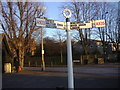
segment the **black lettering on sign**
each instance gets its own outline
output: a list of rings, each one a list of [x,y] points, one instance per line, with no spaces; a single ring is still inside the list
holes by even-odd
[[[77,22],[72,22],[69,24],[77,24]]]
[[[45,25],[45,21],[41,21],[37,20],[37,24]]]
[[[56,25],[54,24],[47,24],[46,27],[49,28],[56,28]]]
[[[77,23],[84,23],[84,21],[80,21]]]
[[[85,21],[85,23],[90,23],[90,21]]]
[[[79,26],[86,26],[86,24],[82,23],[80,23]]]
[[[49,24],[54,23],[54,20],[46,20],[46,24]]]
[[[63,24],[57,24],[57,26],[63,26]]]
[[[73,24],[70,25],[73,27],[77,27],[77,25]]]
[[[71,25],[71,29],[78,29],[78,25],[76,24],[71,24],[70,27]]]

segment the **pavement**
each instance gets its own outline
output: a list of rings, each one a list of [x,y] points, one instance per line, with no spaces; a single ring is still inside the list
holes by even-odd
[[[4,74],[2,76],[2,87],[3,89],[8,88],[38,88],[42,90],[44,88],[50,88],[57,89],[57,87],[62,87],[67,88],[67,67],[46,67],[46,71],[42,72],[40,67],[25,67],[24,70],[18,73]],[[120,80],[119,81],[120,75],[120,64],[105,64],[103,65],[86,65],[74,66],[74,82],[75,90],[81,88],[119,88]]]

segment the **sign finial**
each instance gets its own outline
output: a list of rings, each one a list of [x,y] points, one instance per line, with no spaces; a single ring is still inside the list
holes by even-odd
[[[66,8],[67,9],[64,9],[63,13],[64,17],[69,18],[72,16],[72,13],[70,9]]]

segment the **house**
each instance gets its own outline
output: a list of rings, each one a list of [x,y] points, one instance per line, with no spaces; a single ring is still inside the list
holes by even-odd
[[[88,59],[88,63],[93,63],[95,58],[103,58],[104,54],[106,58],[106,60],[110,59],[113,60],[114,59],[115,60],[116,59],[116,55],[114,55],[112,49],[113,49],[112,46],[111,42],[105,42],[105,53],[103,50],[103,43],[99,40],[94,40],[90,39],[90,41],[89,39],[87,43],[88,47],[87,50],[88,48],[88,53],[89,54],[85,55],[84,50],[84,48],[81,41],[76,42],[73,46],[73,59],[80,59],[80,61],[83,62],[81,59],[84,59],[82,60],[87,59]],[[76,58],[77,57],[79,58]]]
[[[2,68],[2,72],[4,72],[4,64],[7,63],[12,63],[13,57],[13,55],[11,51],[6,37],[5,34],[0,34],[0,49],[1,53],[0,51],[1,55],[0,53],[1,56],[0,57],[3,57],[1,59],[2,61],[0,61],[1,62],[2,62]]]
[[[88,39],[88,53],[91,54],[97,54],[95,53],[99,54],[103,54],[103,45],[101,41],[99,40],[94,40],[90,39],[89,41]],[[73,49],[74,49],[79,52],[81,53],[84,52],[83,48],[82,43],[83,42],[79,41],[77,42],[73,45]],[[112,47],[110,43],[109,42],[105,42],[105,46],[106,52],[107,53],[111,54],[112,52]]]

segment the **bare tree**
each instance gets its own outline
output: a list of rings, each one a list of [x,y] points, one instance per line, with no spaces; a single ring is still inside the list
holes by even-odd
[[[58,41],[60,45],[60,51],[61,63],[63,63],[63,43],[65,40],[65,36],[64,32],[63,32],[59,30],[57,30],[54,36],[55,36]]]
[[[119,26],[119,22],[118,24],[119,20],[118,12],[114,12],[117,10],[118,11],[117,7],[116,7],[112,9],[109,15],[109,19],[108,17],[109,20],[107,24],[107,28],[108,32],[106,33],[107,39],[114,43],[114,45],[116,42],[116,45],[115,45],[114,46],[117,52],[118,49],[118,46],[117,45],[119,42],[118,43],[119,39],[118,36],[119,38],[119,28],[118,30]],[[117,3],[116,4],[117,6]],[[113,12],[115,13],[112,13]]]
[[[110,43],[111,41],[113,45],[116,49],[117,51],[118,45],[118,31],[119,33],[118,26],[118,12],[115,11],[119,11],[117,9],[117,3],[113,3],[107,2],[109,3],[103,2],[102,2],[97,4],[100,4],[98,5],[99,11],[97,18],[98,19],[105,19],[106,21],[106,27],[102,28],[100,28],[96,29],[96,31],[101,41],[103,45],[103,53],[104,61],[106,61],[106,55],[108,54],[106,49],[108,45],[107,45],[109,40]]]
[[[114,3],[104,2],[76,2],[76,0],[73,0],[73,2],[70,2],[70,3],[63,6],[62,8],[68,8],[72,10],[73,14],[74,17],[71,19],[77,22],[82,21],[97,20],[101,19],[105,19],[106,21],[106,27],[98,28],[94,28],[94,32],[92,28],[90,29],[77,29],[77,30],[79,33],[79,37],[76,38],[79,39],[82,43],[82,44],[85,54],[88,54],[90,42],[89,41],[92,35],[93,38],[92,32],[93,33],[97,33],[95,34],[99,36],[99,37],[96,38],[99,39],[100,39],[103,45],[103,53],[106,54],[106,50],[105,48],[107,43],[106,42],[110,40],[111,41],[115,43],[113,44],[117,44],[117,45],[113,45],[116,46],[116,50],[118,47],[118,45],[116,42],[118,41],[118,31],[119,33],[118,28],[118,16],[115,15],[118,15],[115,10],[117,9],[113,6],[113,4],[115,5]],[[104,61],[105,59],[106,55],[102,55],[104,56]],[[78,35],[77,33],[76,35]],[[74,37],[76,37],[75,35]]]
[[[18,58],[19,56],[20,64],[21,68],[23,68],[24,64],[24,57],[26,50],[30,45],[28,44],[32,44],[30,42],[34,31],[38,30],[40,28],[36,28],[36,25],[35,20],[36,16],[38,17],[42,17],[44,14],[43,6],[42,3],[25,2],[1,2],[2,8],[2,27],[4,31],[4,32],[8,38],[12,49],[14,49],[16,51]]]
[[[119,36],[120,32],[119,34],[119,20],[120,22],[119,15],[119,2],[117,3],[118,2],[114,3],[114,6],[109,6],[112,7],[110,11],[109,9],[110,13],[107,15],[109,15],[108,20],[107,26],[107,30],[106,34],[107,40],[108,41],[112,42],[112,46],[114,47],[114,51],[116,52],[118,58],[119,54],[120,47],[119,49],[120,46],[118,45],[120,45],[119,38],[120,40]],[[118,59],[119,61],[119,58]]]
[[[74,1],[69,3],[69,4],[63,6],[62,8],[68,8],[72,10],[72,13],[74,17],[71,19],[75,21],[73,22],[87,21],[95,19],[96,14],[97,16],[97,11],[96,6],[97,8],[97,3],[95,2],[77,2],[74,0],[72,0]],[[84,52],[87,56],[89,49],[89,44],[90,46],[89,42],[91,34],[91,29],[77,29],[77,30],[79,34],[79,35],[78,39],[82,42],[82,46],[84,50]]]

